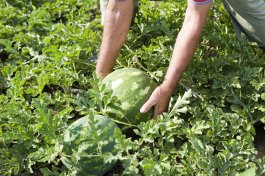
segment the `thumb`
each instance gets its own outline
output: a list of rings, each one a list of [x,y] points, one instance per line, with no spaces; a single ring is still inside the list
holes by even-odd
[[[150,97],[148,101],[141,107],[140,111],[141,113],[145,113],[151,109],[151,107],[153,107],[156,103],[155,99],[151,97]]]

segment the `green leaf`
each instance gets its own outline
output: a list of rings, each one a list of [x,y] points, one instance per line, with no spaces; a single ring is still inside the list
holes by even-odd
[[[262,93],[261,95],[261,99],[264,100],[265,100],[265,93]]]
[[[252,167],[254,168],[251,168],[239,174],[239,176],[256,176],[256,167]]]
[[[188,100],[192,95],[192,94],[191,90],[189,90],[185,92],[183,96],[184,97],[179,96],[175,104],[171,110],[169,114],[170,118],[171,117],[175,115],[179,115],[179,113],[185,113],[187,112],[187,108],[182,106],[186,105],[190,103]]]

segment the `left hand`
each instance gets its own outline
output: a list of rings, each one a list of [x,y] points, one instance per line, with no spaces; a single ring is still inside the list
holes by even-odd
[[[158,115],[159,115],[163,112],[166,112],[168,107],[169,101],[172,93],[171,93],[172,91],[167,88],[168,87],[162,84],[163,85],[158,86],[153,92],[147,102],[141,107],[140,112],[143,113],[144,113],[148,111],[154,106],[154,113],[153,118],[156,119]]]

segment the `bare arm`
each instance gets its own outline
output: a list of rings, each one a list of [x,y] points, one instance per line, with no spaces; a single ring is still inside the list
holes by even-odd
[[[171,61],[165,77],[164,82],[160,86],[156,88],[147,102],[143,106],[140,111],[145,112],[149,110],[153,106],[155,106],[154,119],[160,114],[166,110],[169,102],[170,97],[172,94],[183,73],[189,64],[191,59],[195,52],[202,31],[208,16],[208,12],[210,8],[210,4],[206,5],[199,5],[197,6],[193,4],[189,4],[186,13],[184,22],[182,27],[178,35],[175,45]]]
[[[163,84],[171,90],[170,92],[171,94],[173,89],[174,90],[176,85],[179,81],[183,73],[187,67],[196,50],[197,45],[200,38],[200,36],[204,26],[207,19],[208,12],[210,8],[210,4],[208,5],[204,5],[198,6],[191,4],[189,4],[187,9],[186,12],[185,19],[182,27],[178,35],[175,45],[171,61],[164,80]]]
[[[112,70],[119,53],[120,49],[124,43],[126,39],[131,22],[133,13],[133,1],[131,0],[125,0],[121,1],[115,0],[110,0],[107,7],[105,15],[104,24],[103,38],[102,40],[98,61],[96,67],[96,72],[100,79],[102,79],[109,74]]]

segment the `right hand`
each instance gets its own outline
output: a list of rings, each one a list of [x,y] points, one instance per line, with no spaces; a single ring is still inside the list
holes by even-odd
[[[140,110],[141,113],[144,113],[148,111],[154,106],[154,113],[153,118],[156,119],[158,115],[162,114],[162,113],[167,111],[168,106],[169,102],[172,92],[172,90],[168,89],[168,86],[166,86],[163,84],[162,84],[156,88],[153,92],[148,100],[142,107]]]

